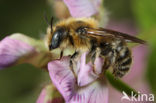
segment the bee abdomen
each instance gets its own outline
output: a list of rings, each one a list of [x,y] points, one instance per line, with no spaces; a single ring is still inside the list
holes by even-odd
[[[129,70],[130,69],[130,65],[126,66],[120,66],[118,69],[121,71],[125,71],[125,72]]]
[[[123,66],[130,65],[132,61],[132,58],[131,57],[127,57],[127,58],[124,59],[126,60],[122,61],[121,65]]]
[[[121,66],[125,66],[130,65],[132,61],[131,54],[131,53],[128,47],[123,47],[121,51],[120,50],[119,55],[117,61]]]
[[[119,56],[118,55],[117,61],[119,61],[119,62],[124,60],[124,59],[130,55],[130,51],[129,51],[128,47],[121,47],[123,48],[119,51],[117,51]]]
[[[118,50],[118,56],[116,60],[116,62],[114,68],[114,74],[119,77],[120,77],[124,76],[127,71],[129,71],[132,61],[131,53],[128,47],[124,46],[123,45],[122,50],[121,48],[119,52]]]

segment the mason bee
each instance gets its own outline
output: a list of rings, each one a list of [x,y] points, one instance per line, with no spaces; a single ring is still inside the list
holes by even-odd
[[[71,49],[71,47],[74,51],[71,55],[70,66],[73,72],[74,72],[73,68],[74,68],[75,63],[82,53],[87,52],[88,52],[86,62],[92,62],[93,66],[96,57],[100,57],[104,59],[103,69],[107,69],[111,67],[113,68],[113,74],[117,77],[123,77],[127,72],[130,68],[132,61],[132,57],[131,52],[128,46],[127,45],[128,42],[131,42],[143,44],[145,43],[145,41],[129,35],[127,34],[99,27],[98,28],[98,23],[95,19],[91,18],[70,18],[65,20],[59,21],[54,27],[52,23],[53,19],[51,22],[51,28],[48,29],[48,34],[47,32],[49,51],[54,50],[58,48],[61,49],[60,57],[62,57],[64,52],[67,49]],[[95,72],[96,68],[94,68]]]

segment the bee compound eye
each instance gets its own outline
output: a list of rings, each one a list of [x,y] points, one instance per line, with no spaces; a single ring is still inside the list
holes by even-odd
[[[55,31],[52,37],[51,43],[49,47],[50,50],[54,49],[59,47],[61,42],[63,38],[63,36],[65,32],[65,30],[61,28],[59,28],[59,29]]]
[[[55,34],[52,39],[51,44],[49,46],[49,50],[51,50],[57,48],[59,45],[59,39],[58,34]]]
[[[59,33],[55,33],[53,36],[51,46],[52,49],[54,49],[58,47],[60,43],[59,44],[60,40],[60,34]]]

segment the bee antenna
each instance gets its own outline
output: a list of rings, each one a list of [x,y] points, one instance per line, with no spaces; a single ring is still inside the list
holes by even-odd
[[[51,20],[51,24],[50,22],[51,30],[51,34],[53,31],[53,23],[54,17],[52,15]]]
[[[50,24],[47,17],[46,13],[44,13],[44,19],[49,26]]]

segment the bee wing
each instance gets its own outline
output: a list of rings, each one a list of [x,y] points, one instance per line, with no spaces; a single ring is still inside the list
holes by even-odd
[[[87,28],[87,33],[90,35],[97,36],[110,37],[114,37],[123,39],[127,42],[132,42],[136,43],[145,44],[146,42],[145,41],[135,37],[128,34],[116,31],[108,29],[102,28],[95,29],[93,28]]]

